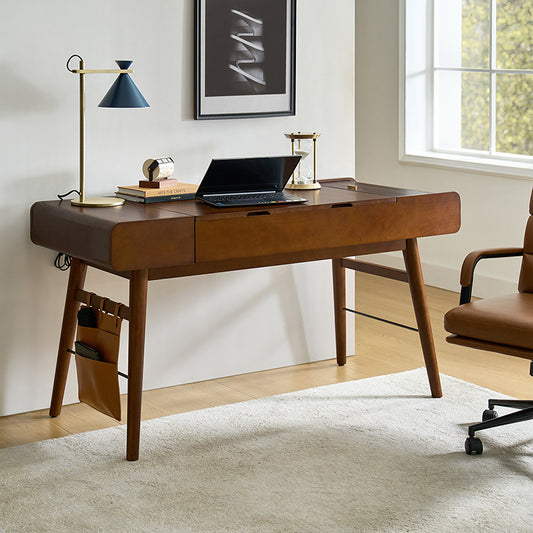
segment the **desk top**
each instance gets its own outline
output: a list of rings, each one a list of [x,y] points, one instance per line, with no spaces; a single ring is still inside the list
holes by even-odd
[[[132,202],[114,208],[89,208],[72,206],[70,201],[45,201],[35,203],[31,209],[31,239],[36,244],[71,255],[97,267],[125,276],[132,270],[150,269],[151,279],[355,255],[362,245],[457,232],[460,226],[460,199],[456,192],[431,193],[360,183],[348,178],[321,180],[322,189],[314,191],[297,191],[309,201],[305,204],[235,208],[216,208],[194,200],[158,203],[146,205]],[[348,189],[349,184],[357,186],[357,190]]]

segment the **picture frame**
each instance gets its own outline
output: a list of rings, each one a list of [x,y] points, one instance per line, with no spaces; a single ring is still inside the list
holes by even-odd
[[[195,105],[194,116],[195,120],[212,119],[286,116],[295,115],[296,29],[296,0],[196,0],[195,9]]]

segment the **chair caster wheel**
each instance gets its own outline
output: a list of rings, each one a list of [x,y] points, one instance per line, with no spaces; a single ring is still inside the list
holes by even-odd
[[[477,454],[482,454],[483,450],[483,446],[481,441],[479,438],[475,437],[468,437],[465,441],[465,450],[468,455]]]
[[[482,417],[482,421],[486,421],[494,419],[498,417],[498,414],[495,410],[491,409],[487,409],[483,412]]]

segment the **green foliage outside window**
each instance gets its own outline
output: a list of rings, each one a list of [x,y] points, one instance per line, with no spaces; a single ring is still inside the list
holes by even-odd
[[[531,74],[527,73],[496,73],[496,125],[495,132],[497,152],[533,156],[533,0],[496,0],[496,30],[495,65],[496,69],[509,69],[532,70]],[[490,114],[490,74],[479,72],[462,72],[462,145],[464,149],[489,150]],[[477,68],[489,68],[490,18],[490,0],[463,0],[462,33],[462,67]]]

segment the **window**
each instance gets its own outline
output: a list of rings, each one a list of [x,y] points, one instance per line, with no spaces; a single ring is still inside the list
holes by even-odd
[[[402,23],[401,138],[400,157],[402,161],[444,165],[533,178],[533,0],[404,0],[402,7]]]

